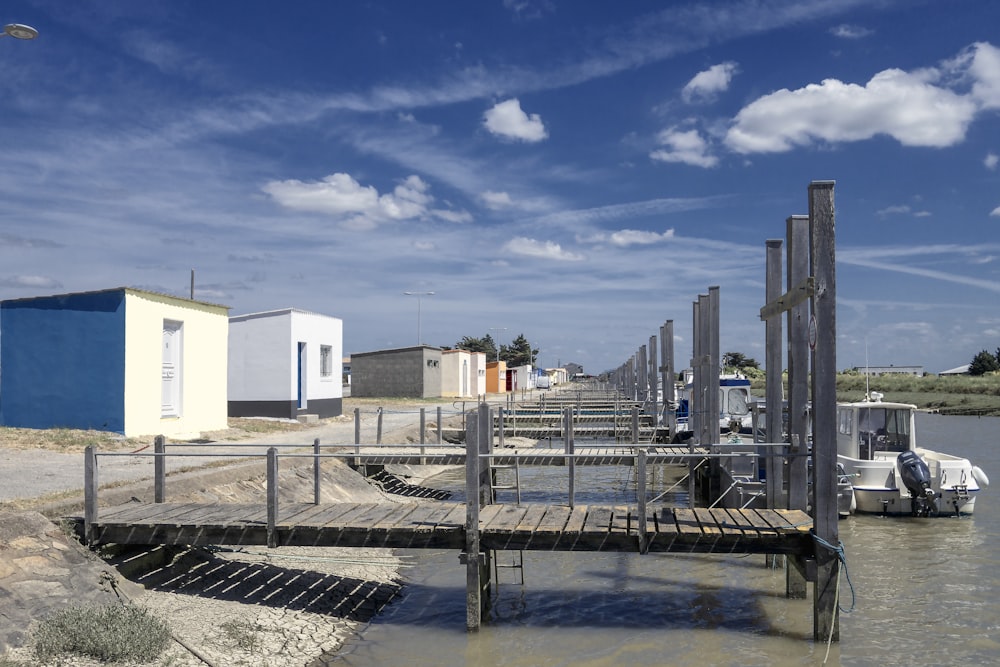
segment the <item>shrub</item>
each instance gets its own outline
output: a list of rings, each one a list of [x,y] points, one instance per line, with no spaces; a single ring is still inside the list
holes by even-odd
[[[167,646],[170,639],[170,630],[166,623],[150,614],[146,609],[132,605],[118,605],[100,606],[93,605],[67,607],[42,621],[33,636],[33,650],[36,657],[44,664],[50,664],[60,655],[69,654],[93,658],[101,662],[149,662],[158,657]]]

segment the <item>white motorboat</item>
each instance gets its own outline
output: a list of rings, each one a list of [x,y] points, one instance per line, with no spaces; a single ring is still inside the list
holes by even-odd
[[[735,422],[739,424],[739,429],[745,433],[749,433],[753,423],[751,411],[751,381],[744,376],[737,374],[726,374],[719,377],[719,425],[722,432],[728,431]],[[687,369],[682,372],[682,379],[677,388],[677,406],[675,417],[678,431],[685,431],[689,429],[689,420],[693,399],[693,371]],[[662,403],[662,386],[659,397]]]
[[[922,516],[973,514],[977,494],[990,483],[985,473],[967,459],[918,446],[914,417],[916,406],[902,403],[882,402],[882,395],[873,391],[868,400],[850,403],[839,403],[837,409],[837,429],[838,463],[853,486],[856,511],[861,513]]]

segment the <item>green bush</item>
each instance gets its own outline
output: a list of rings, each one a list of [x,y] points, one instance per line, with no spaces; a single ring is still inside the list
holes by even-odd
[[[151,661],[158,657],[167,646],[170,639],[170,630],[166,623],[150,614],[146,609],[132,605],[92,606],[72,606],[57,612],[41,622],[33,636],[33,653],[44,664],[50,664],[59,656],[68,654],[88,657],[107,663],[131,661],[140,663]]]

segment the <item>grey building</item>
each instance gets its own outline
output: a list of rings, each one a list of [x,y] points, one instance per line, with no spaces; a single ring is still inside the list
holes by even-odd
[[[436,347],[422,345],[413,347],[351,354],[351,395],[355,397],[394,397],[421,398],[440,397],[442,392],[441,349]]]

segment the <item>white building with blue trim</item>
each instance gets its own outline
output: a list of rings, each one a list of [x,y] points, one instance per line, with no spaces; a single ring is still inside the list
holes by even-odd
[[[94,429],[121,433],[129,437],[160,434],[173,437],[193,437],[205,431],[225,429],[228,425],[226,404],[228,307],[132,288],[122,287],[104,290],[9,300],[0,303],[0,424],[13,427]]]

